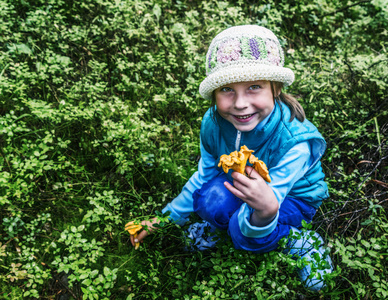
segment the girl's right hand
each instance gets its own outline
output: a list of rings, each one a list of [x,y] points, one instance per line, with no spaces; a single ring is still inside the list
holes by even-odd
[[[136,243],[142,243],[144,238],[146,237],[155,230],[155,229],[154,225],[160,223],[159,219],[155,217],[151,220],[142,221],[140,224],[143,227],[140,232],[138,232],[135,234],[130,234],[130,239],[132,246],[136,247]],[[126,224],[126,228],[131,225],[135,223],[134,222],[130,222]]]

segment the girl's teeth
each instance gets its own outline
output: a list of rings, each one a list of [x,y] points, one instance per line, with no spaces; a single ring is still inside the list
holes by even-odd
[[[252,116],[252,113],[251,115],[241,116],[235,116],[239,119],[246,119]]]

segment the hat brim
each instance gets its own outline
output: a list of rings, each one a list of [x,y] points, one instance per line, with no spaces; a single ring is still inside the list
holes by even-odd
[[[208,100],[212,100],[212,94],[214,90],[225,85],[232,83],[262,80],[283,82],[285,86],[291,85],[295,77],[293,71],[288,68],[270,65],[260,64],[261,65],[240,66],[224,68],[214,72],[207,76],[200,84],[199,91],[202,97]]]

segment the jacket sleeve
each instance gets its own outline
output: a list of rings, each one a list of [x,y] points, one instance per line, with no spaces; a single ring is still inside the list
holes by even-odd
[[[195,172],[184,186],[180,194],[161,211],[164,213],[168,211],[170,212],[170,218],[178,224],[182,225],[186,222],[188,217],[193,210],[193,200],[192,195],[194,191],[201,188],[203,184],[216,176],[219,172],[216,167],[216,161],[214,157],[206,151],[203,145],[201,140],[200,144],[201,158],[198,165],[198,171]]]

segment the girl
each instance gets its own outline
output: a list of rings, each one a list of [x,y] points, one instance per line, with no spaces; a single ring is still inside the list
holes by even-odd
[[[316,253],[327,262],[325,269],[308,278],[312,268],[308,265],[298,271],[300,277],[306,287],[312,290],[319,290],[324,286],[323,275],[332,271],[331,260],[322,247],[323,241],[317,233],[312,237],[298,229],[304,221],[309,223],[324,199],[328,197],[328,190],[322,170],[320,160],[326,148],[326,143],[316,127],[306,119],[303,109],[293,97],[282,92],[283,86],[290,86],[294,80],[294,71],[284,67],[284,55],[277,37],[268,29],[254,25],[243,25],[229,28],[221,32],[213,39],[206,56],[206,77],[200,85],[199,92],[206,99],[212,101],[212,106],[206,113],[202,120],[200,140],[201,159],[198,166],[198,170],[188,181],[179,195],[163,209],[163,213],[170,212],[170,218],[179,224],[184,224],[191,212],[195,212],[207,222],[202,224],[195,224],[190,227],[190,235],[201,250],[215,243],[201,237],[205,226],[227,230],[236,248],[260,253],[276,250],[280,239],[289,235],[290,231],[297,237],[290,241],[288,245],[289,251],[292,255],[305,257],[308,261],[312,261],[312,255]],[[254,155],[267,164],[272,181],[268,183],[250,166],[245,166],[248,176],[235,172],[224,173],[218,165],[220,156],[240,149],[244,145],[253,151]],[[155,220],[141,222],[149,228],[140,232],[136,239],[131,235],[132,244],[142,241],[153,229],[152,225],[159,221]],[[317,251],[313,246],[314,240],[318,240],[322,243]]]

